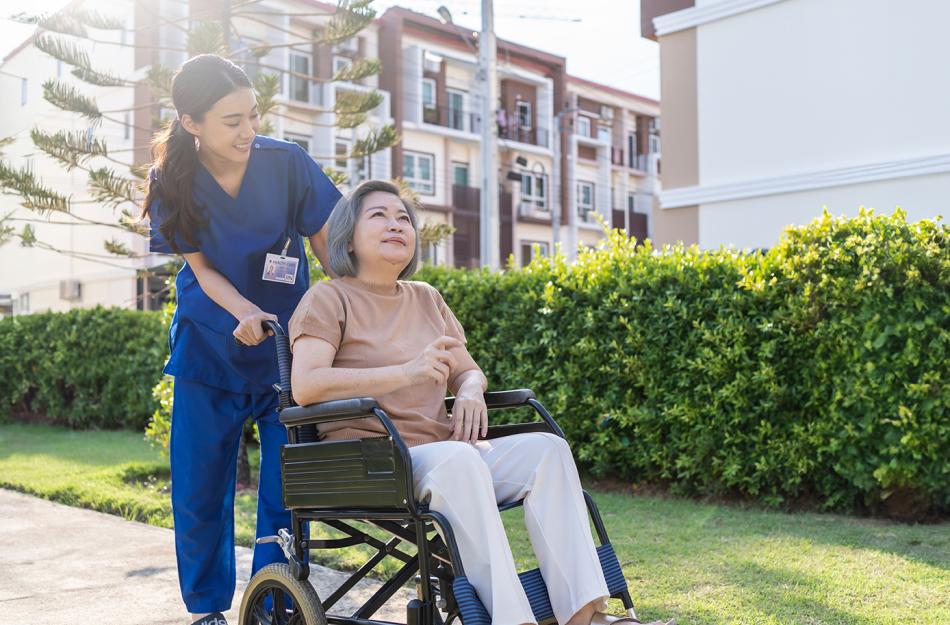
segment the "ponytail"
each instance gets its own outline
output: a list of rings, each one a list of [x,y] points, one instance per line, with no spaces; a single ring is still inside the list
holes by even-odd
[[[242,69],[227,59],[214,54],[203,54],[189,59],[178,70],[172,80],[172,102],[179,115],[153,138],[151,171],[146,182],[142,217],[151,216],[151,208],[155,199],[160,199],[164,208],[158,228],[160,233],[175,252],[180,252],[176,241],[180,240],[195,248],[198,244],[198,231],[207,223],[201,207],[195,205],[192,195],[193,179],[199,163],[196,138],[181,125],[181,116],[186,114],[199,123],[217,101],[240,88],[253,89],[252,84]]]
[[[152,142],[152,170],[146,182],[146,193],[142,216],[149,215],[154,198],[160,198],[166,209],[158,230],[175,252],[180,252],[176,243],[179,237],[190,246],[197,247],[197,233],[206,221],[193,201],[192,192],[193,178],[199,162],[195,139],[181,124],[180,118],[176,117],[166,128],[155,136]]]

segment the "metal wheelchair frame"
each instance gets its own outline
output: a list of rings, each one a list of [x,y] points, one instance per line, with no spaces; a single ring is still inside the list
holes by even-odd
[[[465,575],[451,526],[443,515],[416,501],[413,490],[412,467],[409,451],[389,417],[372,398],[343,399],[299,407],[293,403],[290,384],[291,358],[287,336],[276,322],[264,322],[276,340],[279,375],[279,418],[288,430],[288,444],[280,451],[284,504],[291,512],[291,531],[281,530],[278,536],[261,538],[257,542],[278,542],[287,556],[289,576],[309,586],[309,551],[367,544],[377,552],[325,599],[311,610],[316,620],[337,625],[395,625],[389,621],[373,620],[373,614],[415,576],[418,596],[407,605],[407,625],[444,625],[458,619],[465,625],[490,625],[491,619]],[[537,422],[489,426],[487,439],[529,432],[549,432],[564,438],[562,430],[529,389],[484,393],[488,410],[530,406],[540,418]],[[586,490],[583,495],[600,544],[597,550],[611,596],[621,600],[629,616],[635,616],[626,583],[596,505]],[[325,614],[387,556],[400,560],[404,565],[349,617]],[[320,442],[317,425],[358,418],[377,418],[388,435],[352,440]],[[519,575],[538,623],[553,621],[553,612],[538,568]],[[250,602],[247,591],[241,609],[241,623],[276,625],[310,622],[305,619],[282,621],[282,609],[273,608],[269,618],[253,578],[248,587],[258,593]],[[309,523],[321,523],[345,535],[341,538],[310,539]],[[346,521],[365,523],[386,532],[393,537],[385,542]],[[403,542],[416,546],[417,553],[412,556],[399,548]],[[522,500],[499,506],[503,511],[521,505]],[[282,603],[279,593],[271,592],[273,602]],[[446,398],[446,409],[451,410],[455,398]],[[281,586],[293,585],[292,579]]]

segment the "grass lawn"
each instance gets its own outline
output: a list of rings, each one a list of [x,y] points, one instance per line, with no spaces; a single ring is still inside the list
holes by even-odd
[[[757,624],[950,624],[950,524],[915,526],[829,514],[785,513],[673,499],[594,492],[642,619],[673,615],[684,625],[732,623]],[[72,432],[47,426],[0,425],[0,486],[71,504],[95,509],[170,528],[171,524],[166,462],[135,432]],[[535,567],[521,519],[520,509],[507,512],[505,520],[519,569]],[[236,518],[238,542],[252,544],[255,496],[251,493],[238,495]],[[322,562],[351,569],[362,563],[361,554],[353,549],[328,554]]]

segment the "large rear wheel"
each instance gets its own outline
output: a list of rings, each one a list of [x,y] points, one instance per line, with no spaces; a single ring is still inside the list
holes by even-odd
[[[240,611],[240,625],[328,625],[320,599],[308,580],[298,580],[291,574],[290,567],[286,564],[278,563],[266,566],[257,572],[250,581],[243,595]]]

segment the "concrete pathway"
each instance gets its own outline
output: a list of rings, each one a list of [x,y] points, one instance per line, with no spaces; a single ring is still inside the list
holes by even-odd
[[[180,599],[172,531],[122,519],[115,516],[66,506],[0,488],[0,611],[2,623],[28,623],[32,625],[96,625],[100,624],[143,625],[186,625],[188,619]],[[240,600],[250,573],[251,549],[237,547],[237,589],[231,610],[225,614],[230,624],[237,625]],[[310,578],[321,597],[326,597],[347,575],[318,565],[312,565]],[[404,589],[376,614],[375,618],[405,623],[405,606],[412,594]],[[372,593],[376,585],[364,582],[347,596],[349,604],[336,606],[333,612],[350,613]]]

